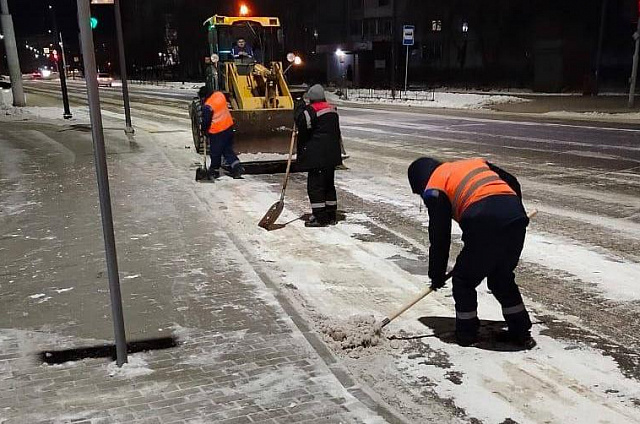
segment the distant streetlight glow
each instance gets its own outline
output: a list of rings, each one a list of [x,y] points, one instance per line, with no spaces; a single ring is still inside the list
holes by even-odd
[[[249,9],[247,5],[243,4],[240,7],[240,15],[243,16],[247,16],[249,13]]]
[[[2,34],[0,34],[0,40],[3,40],[4,39],[4,35]]]
[[[345,56],[346,54],[342,49],[339,48],[335,51],[335,55],[341,58]]]
[[[467,33],[469,28],[468,24],[467,22],[463,22],[462,27],[462,31],[463,33]]]

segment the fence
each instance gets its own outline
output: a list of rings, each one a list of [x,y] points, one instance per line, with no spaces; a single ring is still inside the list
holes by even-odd
[[[410,90],[406,91],[402,90],[395,90],[395,98],[390,89],[344,89],[343,93],[342,93],[345,99],[354,100],[393,100],[416,101],[435,101],[435,90]]]

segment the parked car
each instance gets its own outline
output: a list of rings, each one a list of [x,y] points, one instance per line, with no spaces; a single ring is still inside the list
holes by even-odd
[[[112,87],[113,83],[113,78],[110,74],[106,73],[98,73],[98,77],[97,78],[98,82],[98,86],[105,86]]]

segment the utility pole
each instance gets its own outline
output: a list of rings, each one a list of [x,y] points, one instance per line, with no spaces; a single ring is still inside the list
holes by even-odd
[[[13,97],[13,105],[17,107],[22,107],[26,106],[26,101],[23,88],[22,77],[22,73],[20,67],[16,41],[12,18],[9,13],[8,0],[0,0],[1,15],[0,15],[2,26],[9,70]]]
[[[61,71],[61,62],[59,58],[55,57],[56,64],[58,71],[60,80],[62,95],[64,112],[63,113],[63,119],[69,119],[73,117],[70,111],[68,93],[66,81],[66,71],[63,58],[62,69]],[[54,48],[59,47],[62,55],[64,55],[60,41],[61,36],[58,30],[56,11],[50,4],[48,7],[51,13],[54,38]]]
[[[601,62],[603,41],[606,21],[606,16],[607,4],[608,0],[602,0],[601,16],[596,58],[594,81],[595,96],[599,91],[599,82]]]
[[[97,77],[97,71],[92,30],[90,24],[90,0],[77,0],[78,16],[82,51],[90,114],[94,155],[97,177],[108,276],[116,347],[117,365],[121,366],[127,362],[127,352],[124,321],[113,223],[106,157],[103,128]]]
[[[392,0],[392,32],[391,41],[392,45],[391,52],[391,90],[392,98],[395,99],[396,95],[396,64],[397,32],[397,4],[399,0]]]
[[[633,35],[635,42],[635,49],[633,59],[632,72],[630,80],[630,88],[628,104],[629,108],[633,108],[634,106],[637,74],[638,66],[638,62],[640,50],[640,11],[639,11],[637,28],[635,33]]]
[[[122,88],[124,103],[126,128],[125,126],[125,133],[132,134],[135,132],[132,126],[130,106],[128,86],[126,61],[123,36],[122,21],[119,0],[115,0],[114,6],[116,29],[119,53],[120,70],[122,83]]]

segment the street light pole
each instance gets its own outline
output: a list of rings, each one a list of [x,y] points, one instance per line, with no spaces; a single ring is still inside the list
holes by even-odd
[[[126,62],[123,36],[122,21],[119,0],[114,0],[114,8],[117,39],[118,43],[120,67],[125,114],[125,123],[126,121],[125,133],[132,134],[135,132],[132,126],[129,95]]]
[[[62,95],[64,112],[63,113],[63,119],[69,119],[73,117],[70,110],[67,86],[66,81],[66,70],[64,66],[64,61],[62,64],[62,71],[61,68],[61,64],[59,58],[55,58],[60,80]],[[61,54],[64,54],[62,50],[62,46],[60,42],[60,36],[58,30],[56,12],[50,4],[48,7],[50,11],[52,19],[53,30],[54,38],[54,47],[60,47]]]
[[[596,57],[595,72],[594,78],[595,92],[596,96],[599,92],[600,70],[601,65],[602,51],[604,35],[606,20],[607,0],[602,0],[601,14],[600,19],[600,24]]]
[[[399,0],[392,0],[392,28],[391,41],[392,45],[391,52],[391,90],[392,98],[395,99],[396,95],[396,55],[397,33],[397,4]]]
[[[640,12],[638,18],[638,22],[636,31],[633,35],[635,42],[635,49],[633,59],[632,72],[630,80],[630,88],[628,104],[629,108],[634,107],[635,95],[636,83],[638,66],[638,62],[640,50]]]
[[[2,24],[3,33],[12,89],[13,99],[13,105],[17,107],[22,107],[26,106],[26,101],[23,88],[22,77],[22,73],[20,67],[16,41],[12,18],[9,13],[8,0],[0,0],[0,20]]]
[[[97,177],[104,240],[114,329],[116,349],[117,365],[121,366],[127,362],[127,352],[124,321],[117,258],[111,205],[104,137],[97,77],[97,71],[92,30],[90,26],[90,13],[89,0],[77,0],[78,16],[85,75],[89,105],[94,155]]]

